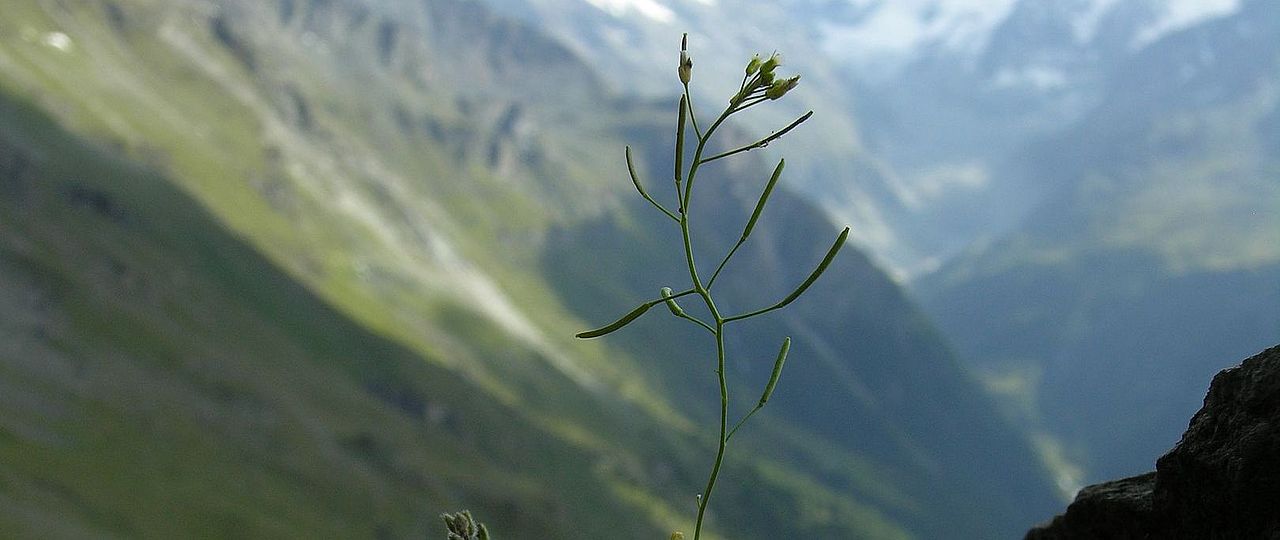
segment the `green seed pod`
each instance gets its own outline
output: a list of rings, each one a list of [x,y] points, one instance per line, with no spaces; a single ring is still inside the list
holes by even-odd
[[[676,301],[672,296],[673,293],[671,288],[667,287],[662,287],[660,293],[662,298],[672,314],[678,317],[684,317],[686,312],[678,305]]]
[[[745,241],[753,229],[760,216],[773,189],[779,179],[785,165],[785,160],[780,160],[762,193],[753,212],[742,233],[741,240]]]
[[[810,286],[811,286],[826,269],[843,246],[850,231],[849,227],[845,227],[827,253],[822,261],[801,285],[779,304],[784,305],[788,304],[797,298]]]
[[[633,184],[638,191],[644,198],[648,199],[649,196],[643,187],[640,181],[634,165],[630,146],[628,145],[625,150],[625,154],[628,171]]]
[[[745,73],[748,76],[754,75],[757,71],[758,72],[763,62],[759,54],[755,54],[746,67]]]
[[[682,95],[679,102],[678,121],[676,136],[674,175],[677,186],[682,182],[683,154],[685,144],[685,129],[687,118],[688,101],[686,96]]]
[[[585,339],[596,338],[613,332],[628,324],[645,313],[648,309],[654,305],[654,302],[647,302],[642,304],[616,321],[608,325],[595,330],[587,331],[576,334],[576,338]]]
[[[758,406],[764,406],[773,392],[780,377],[791,343],[790,337],[786,337],[782,345],[772,371],[770,378],[760,399]]]

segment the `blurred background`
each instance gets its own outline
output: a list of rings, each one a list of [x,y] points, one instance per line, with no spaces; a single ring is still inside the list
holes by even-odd
[[[815,117],[777,143],[704,168],[693,205],[695,246],[710,259],[730,248],[779,156],[789,163],[761,223],[716,288],[722,311],[741,312],[772,303],[802,281],[843,224],[852,225],[851,244],[809,294],[789,308],[733,328],[728,341],[732,415],[753,406],[783,335],[796,341],[771,403],[736,437],[709,512],[712,538],[1014,538],[1061,510],[1083,484],[1144,472],[1179,439],[1214,373],[1280,340],[1280,4],[1272,0],[584,0],[6,0],[0,11],[0,537],[442,538],[438,514],[468,507],[501,538],[661,538],[691,525],[715,448],[718,407],[712,340],[659,310],[603,340],[575,341],[572,334],[611,320],[664,287],[688,287],[677,229],[638,197],[627,178],[622,148],[630,144],[651,194],[670,202],[680,34],[689,33],[694,107],[704,125],[724,107],[752,53],[783,53],[782,74],[804,77],[787,98],[734,117],[715,143],[724,149],[756,139],[812,108]]]

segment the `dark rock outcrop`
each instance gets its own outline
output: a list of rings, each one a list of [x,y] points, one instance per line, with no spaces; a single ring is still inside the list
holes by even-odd
[[[1026,540],[1099,539],[1280,539],[1280,345],[1269,349],[1215,376],[1202,408],[1193,417],[1180,443],[1157,461],[1155,472],[1091,486],[1082,490],[1064,514],[1028,532]]]

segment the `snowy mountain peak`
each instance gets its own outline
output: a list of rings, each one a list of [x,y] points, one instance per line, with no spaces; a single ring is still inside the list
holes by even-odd
[[[1171,0],[1164,3],[1164,9],[1157,19],[1133,36],[1129,44],[1131,50],[1139,49],[1167,34],[1189,27],[1203,20],[1231,15],[1240,9],[1240,0]]]
[[[657,0],[584,0],[589,4],[615,17],[626,17],[634,13],[660,23],[669,23],[675,19],[675,13],[669,8]]]
[[[834,57],[849,60],[864,76],[882,73],[910,61],[924,49],[939,46],[952,51],[975,54],[982,50],[991,31],[1007,17],[1017,0],[912,0],[891,2],[880,0],[850,0],[851,18],[819,23],[825,51]]]
[[[1129,51],[1140,49],[1166,35],[1208,19],[1231,15],[1239,9],[1239,0],[957,0],[847,0],[839,5],[838,16],[817,20],[816,24],[824,52],[853,66],[860,75],[871,80],[886,80],[914,61],[931,55],[971,62],[987,52],[994,34],[1014,28],[1023,39],[1048,38],[1049,42],[1076,48],[1088,48],[1107,30],[1124,33],[1121,43],[1127,44]],[[1056,35],[1064,36],[1058,43]]]

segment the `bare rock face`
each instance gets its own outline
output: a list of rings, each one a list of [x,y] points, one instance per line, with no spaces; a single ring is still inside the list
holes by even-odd
[[[1091,538],[1106,538],[1118,540],[1141,539],[1147,538],[1151,528],[1152,506],[1152,493],[1156,472],[1085,487],[1078,495],[1065,514],[1056,517],[1049,523],[1038,527],[1027,534],[1027,540],[1061,540]]]
[[[1233,531],[1241,538],[1280,538],[1280,347],[1274,347],[1234,368],[1222,371],[1215,377],[1202,409],[1193,417],[1189,429],[1176,447],[1157,461],[1157,480],[1153,496],[1155,507],[1169,518],[1177,517],[1178,530],[1200,537],[1218,536],[1220,532]]]
[[[1215,376],[1202,409],[1193,416],[1190,426],[1177,446],[1158,460],[1155,472],[1092,486],[1083,489],[1064,514],[1028,532],[1027,540],[1106,539],[1280,539],[1280,345],[1269,349]]]

